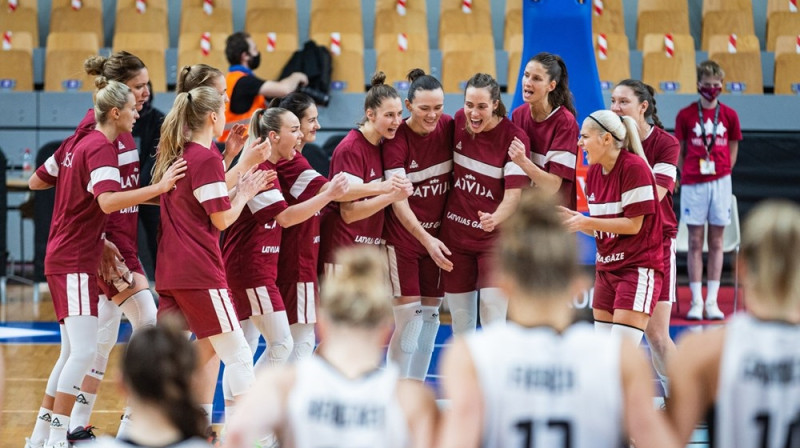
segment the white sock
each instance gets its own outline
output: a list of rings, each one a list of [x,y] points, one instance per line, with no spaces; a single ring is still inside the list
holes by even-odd
[[[452,319],[452,329],[454,334],[458,334],[470,332],[474,332],[477,325],[477,308],[478,304],[477,297],[477,290],[464,293],[445,293],[445,300],[449,307]]]
[[[482,288],[480,291],[480,310],[481,326],[485,326],[495,322],[505,322],[507,315],[508,300],[499,288]]]
[[[712,304],[717,304],[718,293],[720,288],[720,281],[713,281],[709,280],[707,283],[707,294],[706,301]]]
[[[213,404],[202,404],[200,405],[203,410],[205,414],[207,426],[210,427],[212,423]]]
[[[423,319],[420,300],[412,303],[393,306],[393,311],[395,324],[395,328],[390,341],[387,355],[389,360],[397,366],[400,372],[400,378],[407,378],[410,365],[412,354],[417,350],[419,337],[423,324]]]
[[[70,422],[70,417],[65,415],[58,414],[54,414],[50,426],[50,431],[46,446],[50,446],[61,441],[66,441],[67,432]]]
[[[417,349],[413,354],[410,362],[408,377],[422,381],[424,381],[429,369],[436,338],[440,324],[438,306],[425,306],[421,306],[423,321],[423,325],[419,337]]]
[[[613,324],[611,331],[611,335],[619,335],[620,337],[627,338],[637,346],[639,345],[641,341],[645,331],[627,325],[619,324]]]
[[[40,407],[37,418],[30,440],[33,445],[37,445],[45,443],[49,435],[52,418],[52,411],[43,407]]]
[[[314,324],[310,323],[298,323],[290,325],[290,330],[294,343],[292,352],[289,358],[289,362],[295,362],[308,357],[313,353],[315,342],[315,337]]]
[[[692,303],[701,302],[701,304],[703,300],[702,291],[702,282],[690,282],[689,285],[692,297]]]
[[[146,326],[154,326],[156,323],[156,318],[157,310],[153,296],[149,289],[144,289],[134,294],[124,301],[119,307],[125,315],[131,324],[132,328],[134,332]]]
[[[77,394],[75,403],[70,416],[70,425],[69,430],[73,431],[79,426],[84,428],[88,425],[94,404],[98,395],[82,391]]]
[[[123,415],[121,416],[120,423],[117,434],[116,433],[116,438],[120,439],[121,438],[127,438],[128,434],[129,427],[131,419],[131,410],[129,406],[126,406],[123,411]]]
[[[594,329],[595,333],[604,333],[609,334],[612,332],[613,324],[614,323],[608,322],[594,320]]]

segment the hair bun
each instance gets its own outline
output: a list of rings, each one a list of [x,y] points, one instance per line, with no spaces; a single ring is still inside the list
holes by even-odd
[[[90,75],[97,76],[103,74],[103,69],[108,59],[99,55],[95,55],[90,57],[84,61],[84,69],[86,73]]]
[[[377,86],[385,84],[386,76],[386,75],[383,71],[379,71],[372,75],[371,81],[370,83],[371,87]]]
[[[414,81],[422,76],[425,76],[426,74],[424,70],[420,68],[417,68],[413,69],[407,74],[407,78],[409,82],[413,83]]]
[[[98,90],[104,88],[109,85],[109,81],[105,76],[101,75],[95,78],[95,86]]]

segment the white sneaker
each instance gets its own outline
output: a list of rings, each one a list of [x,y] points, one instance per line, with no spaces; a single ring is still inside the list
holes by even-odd
[[[61,440],[51,445],[47,445],[46,448],[70,448],[70,443],[66,440]]]
[[[705,304],[705,313],[707,318],[711,320],[721,320],[725,319],[725,315],[719,308],[715,299],[714,301],[711,300],[707,300]]]
[[[686,316],[686,319],[691,320],[702,320],[703,316],[703,300],[692,300],[691,307]]]
[[[34,443],[29,439],[31,438],[26,437],[25,440],[25,448],[43,448],[44,444],[44,442],[39,443],[39,444]]]

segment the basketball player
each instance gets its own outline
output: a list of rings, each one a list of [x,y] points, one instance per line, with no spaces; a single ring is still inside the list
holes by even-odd
[[[208,443],[203,439],[204,423],[203,411],[193,394],[192,386],[193,376],[197,368],[197,356],[193,346],[179,329],[179,325],[160,322],[157,327],[150,327],[133,335],[127,346],[121,362],[122,381],[121,385],[136,416],[130,423],[126,437],[114,439],[107,437],[100,438],[92,445],[104,448],[133,448],[138,447],[209,448]]]
[[[251,447],[261,434],[274,430],[283,448],[344,447],[433,447],[433,433],[436,423],[437,412],[432,393],[420,382],[399,380],[398,370],[392,365],[381,369],[385,341],[391,331],[390,291],[385,282],[385,263],[377,247],[360,247],[341,250],[335,260],[339,270],[324,279],[319,326],[324,341],[317,354],[297,363],[263,371],[253,388],[240,405],[240,409],[228,425],[227,442],[231,447]]]
[[[669,360],[672,383],[672,397],[668,412],[682,442],[687,443],[696,425],[704,419],[708,422],[710,447],[758,447],[773,448],[796,447],[800,439],[798,418],[800,411],[800,345],[800,278],[800,209],[797,204],[784,201],[769,201],[758,205],[748,216],[743,229],[741,250],[747,311],[734,316],[725,327],[706,332],[687,335],[679,344],[677,354]]]
[[[516,108],[512,113],[512,122],[524,130],[530,139],[531,158],[526,157],[520,141],[512,144],[509,150],[510,157],[524,170],[537,188],[550,194],[558,194],[562,205],[575,211],[577,207],[576,172],[577,154],[576,138],[579,134],[571,93],[569,89],[567,68],[564,62],[558,55],[543,52],[536,55],[527,63],[523,74],[522,85],[524,104]]]
[[[590,217],[562,207],[569,231],[580,231],[594,236],[597,247],[593,310],[596,330],[623,334],[635,344],[639,344],[653,308],[659,296],[662,280],[662,226],[654,176],[642,150],[635,121],[629,117],[620,117],[608,110],[599,110],[592,113],[584,120],[578,145],[586,152],[590,166],[587,176],[586,192]]]
[[[405,106],[412,115],[400,124],[395,138],[383,143],[383,166],[386,179],[397,173],[408,178],[413,184],[414,192],[408,199],[396,202],[387,210],[384,232],[393,297],[393,312],[395,320],[395,330],[389,345],[388,358],[398,366],[401,376],[424,381],[430,362],[439,325],[439,310],[443,293],[440,280],[440,269],[451,270],[453,265],[448,258],[449,249],[437,238],[451,181],[452,159],[453,118],[443,113],[444,93],[440,82],[420,69],[415,69],[408,73],[409,86]]]
[[[643,150],[649,164],[654,170],[663,230],[663,259],[664,277],[660,294],[645,331],[645,336],[651,350],[653,365],[659,377],[666,396],[670,395],[666,372],[667,360],[675,351],[675,346],[669,334],[670,319],[672,306],[676,299],[676,252],[677,220],[673,207],[673,190],[675,185],[680,147],[678,141],[670,134],[664,130],[657,113],[654,91],[652,87],[638,80],[627,79],[622,81],[614,88],[611,98],[611,110],[620,116],[629,116],[635,119]]]
[[[344,172],[351,186],[374,184],[381,189],[388,185],[383,181],[383,169],[381,157],[381,141],[394,138],[402,120],[402,108],[399,96],[394,88],[385,84],[385,74],[379,71],[371,78],[371,86],[365,97],[365,117],[357,129],[351,130],[348,134],[337,146],[332,155],[330,177]],[[381,245],[384,220],[383,209],[394,202],[405,199],[413,193],[411,182],[398,174],[392,177],[387,190],[368,198],[347,202],[341,202],[330,208],[323,218],[323,222],[326,233],[323,237],[323,252],[324,272],[328,274],[335,269],[334,254],[339,248],[355,245]]]
[[[256,352],[260,335],[264,336],[268,346],[266,353],[259,358],[257,366],[284,364],[292,351],[293,343],[284,303],[276,284],[281,235],[281,230],[307,220],[331,201],[337,199],[347,191],[348,182],[343,174],[335,177],[324,192],[302,203],[290,206],[285,201],[279,184],[275,183],[271,188],[259,192],[247,205],[238,218],[223,235],[222,249],[229,286],[233,294],[233,301],[252,352]],[[249,133],[252,138],[268,140],[272,149],[267,161],[258,166],[264,171],[275,171],[279,160],[290,160],[302,139],[299,121],[293,113],[278,107],[257,110],[252,119]],[[224,390],[228,391],[228,373],[223,373]],[[225,398],[232,404],[232,395]]]
[[[477,293],[480,289],[480,316],[482,324],[505,319],[507,304],[494,281],[490,278],[491,248],[498,236],[498,228],[516,209],[522,190],[531,183],[521,168],[511,160],[508,149],[516,137],[522,144],[525,156],[529,156],[528,138],[523,131],[506,118],[506,109],[500,97],[500,86],[490,75],[479,73],[472,76],[466,86],[464,108],[455,114],[454,149],[453,157],[454,167],[453,189],[449,193],[440,236],[453,255],[449,257],[454,269],[442,272],[445,296],[452,316],[453,330],[456,334],[472,331],[476,328],[478,313]]]
[[[247,390],[253,379],[253,364],[251,352],[243,334],[231,300],[219,244],[219,232],[234,223],[248,202],[271,182],[266,171],[250,168],[238,181],[233,191],[229,191],[220,153],[212,147],[212,139],[221,134],[225,124],[224,99],[215,88],[197,87],[186,93],[179,93],[162,126],[158,154],[153,175],[154,181],[159,181],[166,165],[178,158],[186,159],[189,167],[185,180],[174,189],[161,197],[161,230],[156,277],[160,297],[159,315],[181,314],[201,345],[210,344],[229,372],[232,393],[235,398]],[[201,351],[200,363],[206,365],[209,355]],[[259,150],[268,150],[269,141],[258,143]]]
[[[654,410],[648,366],[633,343],[609,334],[596,334],[588,323],[574,323],[574,311],[570,306],[573,297],[583,289],[575,238],[566,232],[552,204],[542,193],[524,196],[518,210],[505,224],[497,245],[498,281],[509,300],[508,325],[492,323],[478,333],[456,337],[444,356],[441,372],[445,397],[451,402],[441,425],[439,447],[530,447],[615,448],[628,445],[629,437],[637,447],[678,446],[664,416]]]
[[[45,262],[45,269],[57,317],[61,325],[61,353],[51,373],[32,435],[26,442],[27,447],[49,447],[66,448],[69,444],[66,438],[72,409],[82,381],[97,355],[98,328],[97,311],[99,292],[96,275],[104,245],[102,235],[107,219],[106,214],[132,207],[170,189],[184,175],[185,163],[179,160],[164,169],[165,173],[157,184],[123,192],[119,174],[119,149],[114,143],[122,133],[130,133],[138,115],[135,96],[125,84],[99,76],[96,80],[97,91],[95,97],[95,128],[79,139],[71,139],[30,177],[29,186],[33,191],[56,186],[56,196]]]

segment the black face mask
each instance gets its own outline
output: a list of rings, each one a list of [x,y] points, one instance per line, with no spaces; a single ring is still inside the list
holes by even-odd
[[[261,60],[261,56],[259,52],[256,56],[251,56],[251,59],[249,63],[249,67],[252,71],[253,70],[257,69],[259,67]]]

